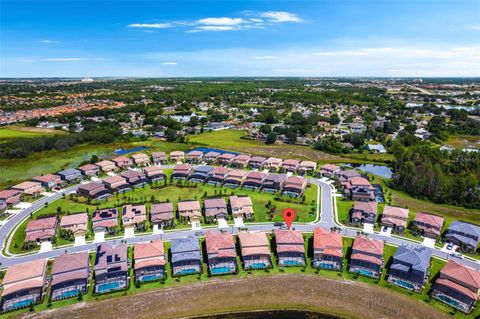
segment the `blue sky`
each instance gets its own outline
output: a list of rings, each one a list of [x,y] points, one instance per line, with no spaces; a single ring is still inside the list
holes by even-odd
[[[235,1],[231,0],[221,1],[44,1],[2,0],[0,15],[0,77],[113,76],[165,77],[174,76],[480,76],[480,1],[429,1],[392,0],[320,1]]]

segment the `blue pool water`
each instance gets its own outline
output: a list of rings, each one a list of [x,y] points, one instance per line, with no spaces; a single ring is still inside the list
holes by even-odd
[[[357,271],[359,272],[358,273],[361,275],[369,277],[373,277],[374,276],[374,272],[366,270],[361,269]]]
[[[229,273],[233,270],[228,267],[215,267],[210,269],[211,274],[222,274]]]
[[[66,291],[62,293],[59,297],[62,298],[70,298],[78,295],[79,293],[79,289],[73,289],[75,290]]]
[[[303,265],[303,264],[297,261],[291,260],[285,260],[287,261],[283,261],[283,264],[286,266],[299,266]]]
[[[123,149],[121,148],[114,151],[115,154],[118,155],[123,155],[127,154],[144,150],[148,148],[149,147],[144,146],[141,146],[130,149]]]
[[[249,268],[252,269],[262,269],[266,268],[266,264],[264,263],[254,263],[250,264]]]
[[[177,273],[179,275],[187,275],[196,273],[198,271],[194,268],[189,268],[191,269],[184,269]]]
[[[161,278],[163,277],[159,274],[155,275],[146,275],[140,278],[142,279],[139,280],[144,281],[153,281]]]
[[[397,279],[396,281],[395,279],[395,283],[400,286],[404,288],[413,290],[414,288],[415,287],[411,284],[402,280]]]
[[[118,282],[113,282],[111,283],[99,285],[97,290],[99,293],[103,293],[120,288],[120,283]]]
[[[12,308],[14,309],[19,308],[23,308],[28,306],[32,304],[35,301],[32,299],[28,299],[26,300],[20,301],[13,304]]]
[[[443,295],[439,295],[438,298],[439,299],[444,302],[454,307],[460,307],[460,304],[458,302]]]
[[[192,149],[187,152],[187,153],[193,151],[200,151],[206,154],[208,152],[213,151],[221,154],[225,154],[225,153],[237,155],[240,153],[235,152],[218,149],[214,148],[202,147],[198,147],[193,149]]]
[[[320,263],[319,266],[321,268],[328,269],[332,269],[334,268],[332,264],[324,263]]]

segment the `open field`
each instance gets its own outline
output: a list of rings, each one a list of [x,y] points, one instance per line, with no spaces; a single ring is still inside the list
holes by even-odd
[[[60,134],[66,134],[67,132],[60,130],[33,127],[29,127],[17,125],[13,125],[11,126],[7,126],[0,128],[0,141],[10,139],[10,138],[31,137]]]
[[[66,307],[33,314],[24,314],[24,318],[129,318],[155,319],[161,313],[162,318],[193,317],[208,314],[265,309],[303,309],[338,315],[347,318],[439,318],[448,318],[448,315],[407,297],[384,288],[361,283],[354,284],[349,281],[328,279],[313,275],[288,275],[262,276],[251,276],[241,279],[212,279],[207,282],[200,282],[177,288],[170,288],[91,303],[83,302]]]
[[[236,130],[222,130],[220,131],[210,132],[197,135],[188,135],[188,142],[205,146],[253,154],[258,155],[279,157],[285,159],[290,158],[294,158],[317,161],[330,162],[347,162],[339,156],[332,155],[319,151],[313,149],[309,146],[302,146],[285,144],[283,145],[268,145],[261,141],[242,138],[247,136],[246,131]]]
[[[466,148],[471,147],[476,148],[480,148],[480,137],[478,136],[462,135],[453,135],[448,138],[446,144],[456,148]]]
[[[156,139],[146,141],[123,144],[95,145],[84,145],[76,147],[66,151],[57,151],[53,150],[34,154],[26,158],[16,159],[0,159],[0,167],[2,171],[0,175],[0,188],[4,188],[38,175],[49,173],[53,173],[65,168],[78,166],[81,162],[90,160],[92,155],[96,155],[100,158],[114,157],[113,151],[120,147],[128,149],[138,146],[148,146],[147,153],[158,150],[169,152],[173,150],[183,150],[189,147],[185,144],[163,142]]]

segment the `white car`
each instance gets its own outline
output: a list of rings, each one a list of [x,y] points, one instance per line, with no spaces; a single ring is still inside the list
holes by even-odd
[[[452,252],[451,251],[450,256],[455,257],[461,259],[462,259],[464,258],[462,254],[458,252]]]

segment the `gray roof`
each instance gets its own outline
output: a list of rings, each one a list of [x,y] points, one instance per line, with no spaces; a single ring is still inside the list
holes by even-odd
[[[393,257],[393,261],[390,267],[391,269],[395,269],[406,272],[413,270],[424,273],[429,269],[430,264],[431,252],[424,247],[408,248],[410,247],[400,246]]]
[[[185,260],[197,260],[201,261],[201,255],[199,242],[197,238],[189,236],[191,237],[180,238],[171,240],[171,245],[172,261],[173,263]]]
[[[448,229],[450,231],[452,231],[459,232],[473,235],[477,237],[478,238],[480,238],[480,226],[464,222],[458,221],[453,221]]]
[[[81,174],[81,171],[77,170],[78,169],[68,168],[70,169],[66,169],[58,172],[57,174],[59,175],[66,176],[76,174]]]
[[[286,180],[287,177],[286,174],[268,174],[265,179],[265,182],[270,182],[268,181],[280,183]]]
[[[198,166],[194,168],[194,173],[202,173],[206,174],[210,172],[212,169],[213,171],[213,167],[211,166],[201,165],[203,166]]]

